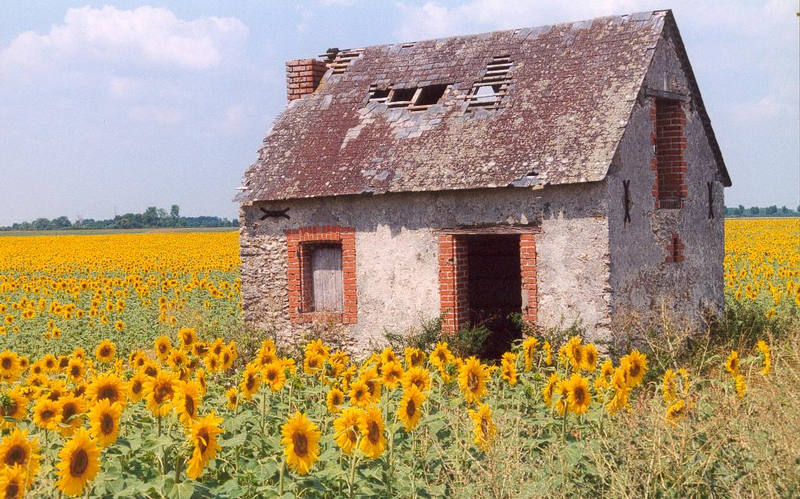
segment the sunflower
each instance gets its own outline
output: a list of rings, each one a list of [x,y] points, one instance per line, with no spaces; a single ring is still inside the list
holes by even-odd
[[[169,412],[172,406],[172,401],[175,396],[178,381],[176,376],[172,373],[166,370],[159,370],[155,377],[145,382],[144,389],[146,395],[147,407],[154,415],[161,417],[166,416]]]
[[[112,362],[116,354],[116,346],[113,342],[108,339],[103,339],[97,346],[95,352],[95,356],[99,362],[106,363]]]
[[[688,370],[684,368],[678,369],[678,373],[681,377],[683,386],[684,395],[688,395],[690,388],[690,378]]]
[[[350,387],[350,403],[355,406],[362,407],[366,407],[370,405],[371,401],[369,393],[369,389],[367,383],[361,379],[360,379],[353,382]]]
[[[532,370],[533,359],[536,349],[540,341],[534,336],[530,336],[522,342],[522,351],[524,359],[524,369],[526,372]]]
[[[560,386],[561,379],[557,373],[552,373],[549,378],[547,383],[542,391],[543,399],[545,403],[548,407],[552,407],[553,396],[560,394]]]
[[[434,348],[429,355],[429,362],[440,370],[440,371],[446,368],[447,365],[453,362],[454,357],[449,348],[447,342],[437,342]]]
[[[82,424],[82,420],[79,416],[86,411],[86,404],[83,398],[70,394],[61,398],[59,402],[58,429],[62,436],[69,436]]]
[[[766,376],[770,373],[771,363],[771,358],[770,347],[762,339],[757,342],[756,348],[760,351],[763,356],[763,366],[759,374]],[[798,293],[797,297],[800,297],[800,293]]]
[[[166,335],[162,335],[154,340],[154,350],[158,359],[163,362],[167,359],[172,348],[169,338]]]
[[[431,381],[430,372],[423,367],[413,367],[405,371],[403,375],[401,382],[404,390],[407,390],[409,386],[414,385],[421,391],[426,391],[430,389]]]
[[[17,465],[12,467],[4,467],[0,468],[0,494],[5,499],[22,499],[25,494],[26,485],[25,476],[25,469],[21,466]]]
[[[57,466],[59,478],[55,485],[65,494],[72,497],[78,496],[83,493],[87,483],[94,479],[100,468],[99,460],[100,450],[97,445],[90,437],[86,430],[81,428],[61,450],[58,455],[60,461]]]
[[[397,358],[392,348],[388,346],[382,350],[381,355],[381,363],[384,364],[391,362],[396,362]]]
[[[83,361],[77,358],[73,358],[68,361],[67,370],[67,374],[70,379],[74,383],[78,383],[82,379],[86,372],[85,366]]]
[[[310,354],[317,355],[326,359],[328,356],[330,351],[330,347],[324,344],[321,339],[317,339],[310,342],[305,346],[305,354],[308,355]]]
[[[588,379],[577,373],[573,373],[568,380],[565,381],[563,386],[566,397],[567,406],[570,411],[576,414],[584,414],[587,410],[592,400]]]
[[[392,362],[383,363],[381,371],[382,377],[382,382],[388,389],[392,389],[396,388],[404,374],[404,373],[401,363],[393,360]]]
[[[272,392],[279,391],[284,387],[286,380],[286,376],[284,370],[277,362],[273,362],[264,366],[261,371],[261,376],[263,380],[270,388]]]
[[[0,461],[4,467],[9,467],[20,466],[27,471],[27,483],[30,484],[38,473],[40,464],[40,457],[39,453],[40,449],[38,438],[28,439],[28,431],[17,428],[0,441]]]
[[[217,417],[213,412],[203,417],[192,423],[189,433],[189,440],[193,445],[192,455],[188,463],[186,472],[189,477],[196,480],[201,474],[208,462],[215,457],[219,447],[216,436],[224,431],[218,426],[224,419]]]
[[[361,433],[360,424],[364,411],[356,407],[344,408],[339,417],[334,420],[334,436],[337,444],[345,454],[351,454],[357,444]]]
[[[261,382],[259,369],[255,366],[251,364],[248,364],[243,374],[243,379],[239,386],[243,397],[248,400],[252,398],[252,395],[258,391]]]
[[[496,434],[496,427],[492,419],[492,412],[488,404],[482,403],[477,410],[469,410],[469,415],[473,422],[474,442],[478,446],[485,451],[488,451],[491,444]]]
[[[196,341],[191,345],[191,351],[195,356],[203,358],[210,350],[210,346],[208,342]]]
[[[0,355],[0,377],[9,381],[13,381],[17,379],[21,373],[21,369],[17,354],[8,350],[4,350]]]
[[[143,398],[144,394],[144,385],[148,378],[144,372],[140,370],[133,375],[128,382],[128,388],[129,395],[131,402],[138,402]]]
[[[506,352],[502,355],[501,362],[501,376],[511,387],[517,384],[517,374],[516,367],[517,355],[511,352]]]
[[[206,371],[203,369],[198,369],[195,373],[195,379],[199,386],[201,395],[204,397],[207,391],[207,386]]]
[[[222,368],[222,362],[220,358],[217,354],[210,353],[204,357],[204,362],[207,369],[211,372],[219,372]]]
[[[177,373],[187,366],[189,362],[189,360],[185,352],[181,350],[176,349],[171,351],[167,358],[167,362],[171,369]]]
[[[385,425],[379,408],[373,407],[363,412],[359,425],[361,437],[359,448],[368,458],[375,459],[382,455],[385,449],[386,443],[384,432]]]
[[[732,350],[725,364],[726,370],[731,374],[735,376],[739,374],[739,356],[737,351]]]
[[[378,372],[378,366],[372,365],[363,372],[360,377],[360,380],[366,384],[369,397],[371,402],[376,403],[380,401],[380,399],[382,388],[382,379]]]
[[[480,403],[481,398],[486,394],[486,379],[488,375],[486,368],[476,357],[471,356],[464,361],[459,371],[458,379],[460,388],[464,394],[467,403]]]
[[[681,399],[679,399],[674,402],[667,408],[665,418],[665,422],[670,424],[675,425],[686,416],[687,408],[685,401]]]
[[[628,379],[628,366],[621,364],[615,371],[612,380],[612,387],[614,391],[614,394],[612,398],[606,405],[607,412],[612,415],[624,408],[629,407],[629,396],[631,389]]]
[[[201,388],[197,382],[192,380],[179,383],[179,388],[174,399],[174,407],[179,417],[179,419],[183,424],[188,426],[190,422],[198,418],[198,409],[202,401]]]
[[[178,332],[178,337],[180,341],[182,350],[189,351],[192,346],[197,340],[197,336],[194,328],[181,328]]]
[[[120,403],[112,403],[107,399],[103,399],[93,406],[89,412],[90,429],[90,433],[100,447],[103,448],[116,441],[119,433],[119,424],[123,408]]]
[[[334,387],[329,390],[326,399],[326,403],[328,410],[332,413],[337,413],[341,410],[339,406],[344,403],[344,393],[338,388]]]
[[[225,393],[227,401],[227,407],[234,410],[238,407],[239,399],[239,391],[234,387],[230,387]]]
[[[409,369],[413,367],[421,367],[425,360],[425,354],[422,350],[415,348],[411,347],[407,347],[404,352],[405,359],[406,363],[406,368]]]
[[[663,399],[666,405],[670,405],[676,398],[676,376],[675,372],[671,369],[667,369],[664,374],[662,385],[662,393]]]
[[[583,371],[594,372],[595,371],[598,358],[598,351],[594,344],[589,343],[582,346],[581,364],[580,367]]]
[[[27,419],[27,411],[29,403],[29,399],[23,394],[23,388],[18,386],[6,392],[7,397],[4,403],[0,403],[0,418],[11,418],[19,420]]]
[[[307,474],[319,455],[319,444],[320,432],[318,426],[312,422],[302,413],[298,411],[281,428],[282,437],[281,442],[284,447],[287,465],[301,475]]]
[[[421,407],[425,399],[423,394],[415,384],[411,384],[403,391],[403,396],[398,405],[398,418],[403,424],[407,432],[412,432],[419,422],[422,414]]]
[[[33,409],[34,415],[34,423],[39,427],[45,430],[54,430],[58,428],[59,405],[58,403],[47,398],[40,398],[35,404]]]
[[[42,357],[41,361],[44,371],[53,373],[57,369],[58,365],[58,359],[52,354],[48,354]],[[0,355],[0,368],[3,364],[2,359]]]
[[[549,342],[545,341],[543,345],[543,350],[545,353],[545,362],[548,366],[552,364],[552,348]]]
[[[324,361],[324,357],[314,352],[309,352],[307,351],[304,357],[303,372],[307,374],[316,374],[322,368]]]
[[[118,402],[125,405],[127,397],[127,385],[116,373],[110,372],[95,377],[91,382],[87,390],[87,396],[91,401],[96,402],[107,398],[110,402]]]
[[[746,390],[746,384],[744,376],[740,374],[735,374],[735,387],[737,394],[739,398],[743,398],[745,394]]]
[[[641,353],[637,350],[633,350],[631,353],[620,359],[620,365],[624,367],[626,371],[625,375],[630,388],[634,388],[641,383],[648,368],[647,363],[646,355]]]

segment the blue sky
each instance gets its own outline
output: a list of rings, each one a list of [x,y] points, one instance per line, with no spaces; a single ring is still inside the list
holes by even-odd
[[[726,205],[800,204],[798,45],[798,5],[791,0],[726,2],[614,0],[536,2],[528,0],[405,1],[329,0],[282,2],[265,0],[158,2],[121,1],[108,3],[58,1],[4,0],[0,9],[0,225],[39,217],[104,218],[154,205],[167,208],[176,202],[187,215],[213,214],[234,218],[237,207],[231,200],[274,117],[286,106],[284,60],[318,55],[331,47],[345,48],[567,21],[669,7],[673,9],[734,184],[726,193]]]

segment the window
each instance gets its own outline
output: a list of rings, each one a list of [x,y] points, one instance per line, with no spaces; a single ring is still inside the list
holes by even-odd
[[[305,227],[287,231],[287,267],[289,312],[291,323],[305,323],[313,321],[316,317],[334,320],[346,324],[353,324],[357,322],[357,304],[355,258],[355,235],[354,228],[331,226]]]
[[[416,88],[406,88],[402,89],[394,89],[389,95],[389,100],[388,105],[390,108],[395,107],[406,107],[410,105],[414,97],[417,90]]]
[[[513,64],[509,56],[498,56],[491,59],[487,64],[486,69],[482,77],[474,83],[470,92],[467,98],[467,111],[471,111],[478,108],[487,109],[495,109],[499,108],[503,98],[506,94],[508,90],[508,86],[511,80],[509,74],[512,68]]]
[[[441,84],[439,85],[433,85],[422,87],[416,97],[410,109],[417,111],[424,110],[433,105],[437,104],[444,94],[448,85]]]
[[[655,98],[651,113],[654,124],[654,168],[656,172],[656,183],[653,190],[656,197],[656,208],[661,209],[680,209],[688,191],[685,181],[687,166],[684,154],[686,146],[685,129],[686,120],[680,101],[676,100]]]
[[[379,90],[374,83],[370,88],[369,101],[386,102],[388,108],[406,108],[412,111],[423,111],[438,103],[444,95],[449,84],[439,84],[408,88],[397,88],[389,90]]]

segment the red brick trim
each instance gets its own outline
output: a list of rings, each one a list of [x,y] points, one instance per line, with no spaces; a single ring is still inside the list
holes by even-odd
[[[686,184],[687,164],[685,157],[685,152],[687,144],[685,134],[686,118],[681,101],[666,99],[654,98],[651,102],[650,114],[653,125],[651,140],[654,150],[651,167],[655,174],[655,179],[652,191],[654,196],[656,209],[672,208],[677,209],[682,208],[684,199],[688,194],[688,188]]]
[[[667,246],[667,256],[664,261],[667,263],[683,262],[684,260],[683,250],[685,246],[682,242],[678,233],[672,233],[672,236]]]
[[[346,324],[357,324],[356,254],[355,249],[355,230],[351,227],[327,226],[317,226],[286,230],[287,242],[287,261],[288,295],[290,322],[297,324],[308,323],[319,318]],[[311,312],[311,292],[310,247],[312,243],[341,243],[342,251],[343,300],[343,312],[339,314],[327,312]]]
[[[468,300],[468,259],[466,241],[464,237],[450,234],[439,235],[439,286],[441,311],[443,320],[442,325],[443,332],[447,334],[453,334],[466,325],[469,319]]]
[[[527,297],[527,303],[523,303],[523,308],[522,312],[524,320],[533,325],[537,325],[538,303],[537,270],[537,256],[535,234],[532,233],[520,234],[520,258],[522,289]]]

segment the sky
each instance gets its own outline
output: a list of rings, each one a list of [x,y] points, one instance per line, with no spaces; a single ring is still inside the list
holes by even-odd
[[[123,1],[101,3],[48,0],[3,0],[0,10],[0,226],[39,217],[100,218],[178,204],[182,214],[236,217],[235,195],[245,169],[256,159],[258,148],[276,115],[286,107],[285,60],[321,55],[329,47],[349,48],[579,20],[672,7],[734,185],[725,192],[726,205],[800,205],[800,134],[798,4],[792,0],[705,2],[693,0],[608,0],[574,1],[488,0],[445,1],[312,0],[300,2],[262,0],[157,2]]]

